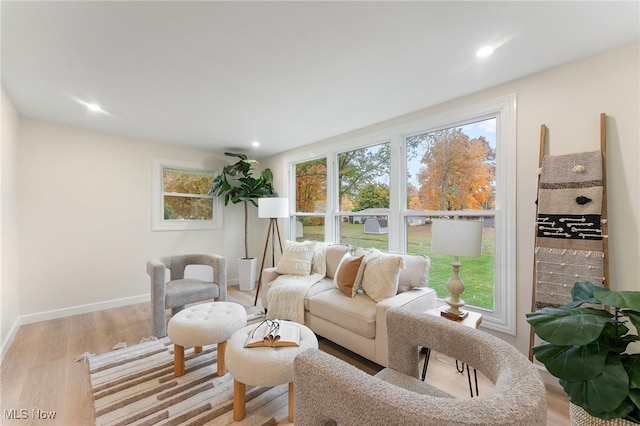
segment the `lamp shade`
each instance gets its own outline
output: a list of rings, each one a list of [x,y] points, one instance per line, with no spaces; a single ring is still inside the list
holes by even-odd
[[[432,222],[432,235],[431,248],[432,252],[459,257],[478,257],[481,255],[482,233],[482,221],[472,220],[460,220],[434,219]]]
[[[258,198],[258,214],[259,218],[285,218],[289,216],[288,202],[288,198],[278,197],[273,197],[269,198]]]

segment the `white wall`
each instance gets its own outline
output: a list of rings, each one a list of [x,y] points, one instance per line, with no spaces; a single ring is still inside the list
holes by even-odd
[[[363,135],[372,134],[381,128],[407,122],[514,93],[517,94],[517,290],[517,336],[501,336],[524,353],[528,353],[529,341],[529,328],[524,315],[531,310],[535,208],[540,126],[546,123],[548,130],[547,153],[553,155],[598,150],[600,146],[600,113],[607,113],[607,182],[609,215],[611,287],[615,289],[638,290],[640,271],[640,175],[640,45],[636,44],[601,55],[537,74],[469,96],[367,128],[326,140],[262,161],[262,167],[271,167],[274,172],[277,188],[282,195],[286,194],[286,165],[283,158],[296,153],[322,151],[322,147]]]
[[[241,251],[241,245],[234,236],[238,233],[219,230],[153,232],[151,228],[152,212],[152,169],[154,156],[184,161],[204,162],[219,167],[226,162],[219,154],[171,145],[133,139],[29,119],[20,119],[18,158],[19,264],[19,313],[23,323],[129,303],[148,300],[149,279],[145,272],[148,258],[170,254],[197,252],[214,252],[235,259]],[[234,230],[242,226],[234,207],[225,208],[224,228]],[[232,261],[228,278],[234,278],[235,268]]]
[[[15,110],[4,90],[2,88],[0,110],[0,123],[1,129],[0,144],[0,285],[0,353],[4,355],[6,344],[10,341],[17,330],[18,312],[18,290],[17,245],[18,241],[17,230],[16,186],[17,176],[16,161],[18,141],[18,126],[19,120]]]

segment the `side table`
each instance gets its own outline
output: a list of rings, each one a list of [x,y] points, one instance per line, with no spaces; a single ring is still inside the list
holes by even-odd
[[[228,341],[227,348],[227,367],[234,380],[233,411],[233,421],[239,421],[245,418],[246,412],[246,385],[270,387],[288,383],[288,422],[294,422],[294,391],[293,386],[294,374],[293,363],[296,356],[305,350],[311,348],[318,348],[318,342],[314,333],[304,325],[292,322],[295,326],[299,327],[301,332],[300,343],[299,347],[263,347],[245,348],[244,345],[249,335],[258,324],[253,324],[245,327],[235,332]]]
[[[436,308],[425,311],[426,314],[434,316],[438,316],[471,328],[477,329],[481,323],[483,318],[482,314],[470,311],[467,311],[468,315],[462,320],[457,320],[441,315],[441,311],[445,308],[443,307],[439,308]],[[464,373],[466,367],[468,382],[471,397],[474,397],[469,366],[462,363],[456,360],[456,368],[459,373]],[[431,352],[431,348],[422,348],[422,351],[425,355],[425,360],[421,379],[425,381],[428,364]],[[475,396],[478,396],[477,370],[474,367]]]

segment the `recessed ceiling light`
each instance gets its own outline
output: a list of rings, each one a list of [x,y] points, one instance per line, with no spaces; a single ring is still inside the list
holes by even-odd
[[[86,106],[90,111],[97,112],[103,112],[102,108],[99,105],[91,103],[87,103]]]
[[[491,55],[494,51],[494,48],[490,46],[486,46],[481,48],[476,52],[476,55],[481,58],[487,57]]]
[[[260,146],[260,143],[257,141],[253,141],[252,144],[252,146],[256,148]]]

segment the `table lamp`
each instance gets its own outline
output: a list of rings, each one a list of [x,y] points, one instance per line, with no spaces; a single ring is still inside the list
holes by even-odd
[[[469,313],[459,309],[466,304],[460,297],[464,290],[464,285],[459,276],[459,272],[461,265],[457,257],[477,257],[481,256],[482,232],[482,221],[475,220],[445,219],[433,219],[432,224],[432,230],[431,251],[436,253],[454,256],[454,260],[450,264],[452,268],[452,275],[446,285],[450,296],[444,300],[450,307],[445,310],[441,311],[441,315],[456,320],[463,320]]]

